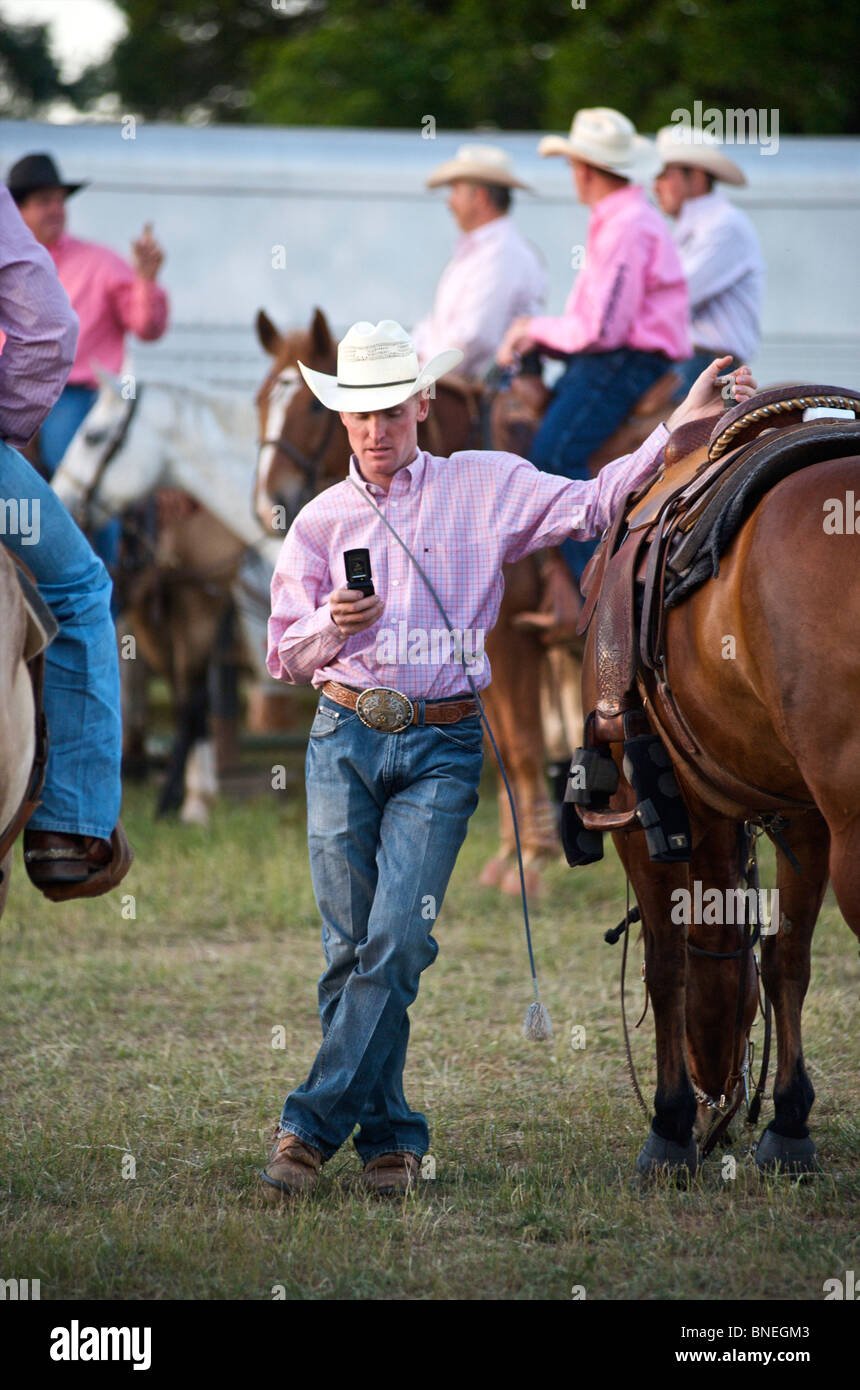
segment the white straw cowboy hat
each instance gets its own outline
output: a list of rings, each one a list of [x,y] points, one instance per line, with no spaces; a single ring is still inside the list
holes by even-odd
[[[464,354],[458,349],[450,349],[437,354],[421,369],[411,340],[400,324],[393,320],[382,320],[377,325],[363,320],[353,324],[338,346],[337,375],[333,376],[310,369],[299,361],[298,365],[308,386],[317,398],[329,409],[354,413],[384,410],[395,406],[426,389],[461,362]]]
[[[638,183],[647,182],[659,172],[659,159],[651,142],[637,133],[634,124],[620,112],[611,108],[597,107],[581,109],[575,113],[568,139],[554,135],[543,137],[538,146],[538,154],[544,157],[558,155],[573,159],[579,159],[588,164]]]
[[[505,151],[495,146],[479,144],[466,144],[458,149],[454,158],[442,163],[431,172],[426,181],[427,188],[435,188],[462,179],[520,189],[531,192],[535,191],[515,175],[510,157]]]
[[[721,152],[721,143],[709,132],[686,125],[675,124],[663,127],[657,132],[656,149],[664,167],[670,164],[701,168],[718,180],[736,186],[745,186],[748,180],[740,167]]]

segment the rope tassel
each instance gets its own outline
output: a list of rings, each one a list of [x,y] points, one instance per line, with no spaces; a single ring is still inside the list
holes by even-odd
[[[529,1006],[525,1018],[522,1031],[525,1038],[534,1041],[545,1041],[551,1039],[553,1035],[552,1026],[549,1014],[545,1006],[538,1001]]]

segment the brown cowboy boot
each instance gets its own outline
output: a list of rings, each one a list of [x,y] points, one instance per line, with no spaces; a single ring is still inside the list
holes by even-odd
[[[420,1171],[420,1160],[414,1153],[399,1151],[381,1154],[366,1164],[361,1176],[362,1185],[368,1190],[378,1195],[401,1195],[413,1189],[417,1183]]]
[[[275,1134],[276,1141],[266,1166],[260,1173],[263,1184],[263,1195],[266,1200],[275,1203],[294,1193],[309,1193],[316,1187],[323,1156],[319,1150],[305,1143],[296,1135],[289,1132],[282,1134],[276,1129]]]
[[[24,861],[29,878],[49,900],[57,902],[83,897],[95,897],[112,890],[126,876],[135,856],[119,820],[109,841],[96,837],[49,831],[24,829]]]

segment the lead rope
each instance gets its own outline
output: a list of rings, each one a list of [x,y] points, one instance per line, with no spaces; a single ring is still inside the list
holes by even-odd
[[[523,1025],[523,1035],[531,1040],[542,1041],[552,1038],[552,1027],[547,1008],[541,1003],[532,943],[518,823],[514,800],[505,769],[481,697],[467,668],[461,642],[460,657],[466,678],[476,702],[502,776],[511,811],[520,881],[523,915],[534,999],[527,1011]],[[368,505],[373,509],[413,564],[430,592],[441,614],[447,630],[454,640],[454,633],[449,619],[435,588],[422,567],[390,522],[350,474],[348,481]]]

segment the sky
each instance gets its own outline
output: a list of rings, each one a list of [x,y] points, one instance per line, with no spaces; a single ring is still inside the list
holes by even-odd
[[[88,64],[105,57],[125,28],[124,18],[111,0],[0,0],[0,22],[6,20],[12,23],[49,23],[51,32],[51,50],[64,81],[75,80]]]

